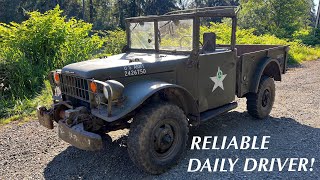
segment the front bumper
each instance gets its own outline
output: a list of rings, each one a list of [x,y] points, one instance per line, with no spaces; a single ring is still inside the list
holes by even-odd
[[[85,131],[83,127],[83,123],[78,124],[71,127],[67,126],[65,122],[63,121],[59,121],[58,133],[60,138],[65,141],[80,149],[91,151],[94,151],[101,150],[103,146],[103,142],[101,136],[97,134],[91,132]]]
[[[91,151],[101,150],[103,147],[103,143],[102,138],[100,135],[90,132],[84,130],[83,123],[81,123],[71,126],[71,127],[66,124],[66,119],[58,121],[58,134],[61,139],[67,142],[80,149]],[[53,123],[54,119],[53,117],[54,111],[50,109],[50,111],[43,107],[39,107],[41,108],[37,108],[37,112],[39,123],[43,126],[49,129],[53,129]]]

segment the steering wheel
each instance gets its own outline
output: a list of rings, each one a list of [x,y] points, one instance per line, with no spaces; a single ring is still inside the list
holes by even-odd
[[[180,47],[181,49],[182,47],[182,40],[187,37],[191,37],[192,39],[192,36],[190,35],[185,35],[181,37],[179,41]]]

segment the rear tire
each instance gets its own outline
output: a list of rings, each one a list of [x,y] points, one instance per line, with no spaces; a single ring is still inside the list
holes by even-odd
[[[156,104],[151,104],[142,109],[135,117],[131,125],[128,140],[128,152],[131,159],[140,169],[152,174],[161,174],[177,163],[181,156],[185,150],[188,137],[188,121],[183,111],[178,106],[167,103],[158,103]]]
[[[263,119],[267,117],[270,113],[272,109],[274,103],[275,97],[275,87],[274,80],[271,78],[267,76],[262,76],[261,79],[257,93],[249,93],[247,96],[247,109],[249,114],[254,117],[258,119]]]

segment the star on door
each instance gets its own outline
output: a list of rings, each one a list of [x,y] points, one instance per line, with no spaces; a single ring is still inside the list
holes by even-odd
[[[227,75],[228,74],[223,74],[223,73],[220,68],[219,66],[218,69],[217,73],[215,77],[210,77],[211,80],[215,83],[213,88],[212,91],[213,92],[219,87],[223,90],[224,90],[223,81]]]

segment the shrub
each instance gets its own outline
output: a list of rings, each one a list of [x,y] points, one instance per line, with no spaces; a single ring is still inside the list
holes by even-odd
[[[320,44],[320,31],[319,29],[315,29],[309,28],[307,29],[302,29],[298,31],[294,32],[293,37],[294,40],[301,43],[308,45],[310,45],[314,46],[318,44]]]
[[[14,107],[12,102],[18,102],[24,99],[32,98],[41,86],[46,78],[48,71],[56,68],[60,68],[69,63],[85,60],[91,57],[101,49],[103,41],[98,35],[94,34],[89,37],[89,33],[93,25],[74,19],[66,20],[66,17],[61,16],[62,11],[57,5],[57,7],[42,14],[36,11],[28,13],[29,19],[20,24],[14,23],[7,24],[1,23],[0,26],[0,106],[0,117],[10,114],[9,112],[2,109]]]
[[[113,31],[107,31],[103,34],[104,38],[103,37],[104,45],[104,53],[109,55],[121,53],[122,52],[122,48],[126,45],[126,35],[125,31],[124,31],[120,29],[117,29]]]

